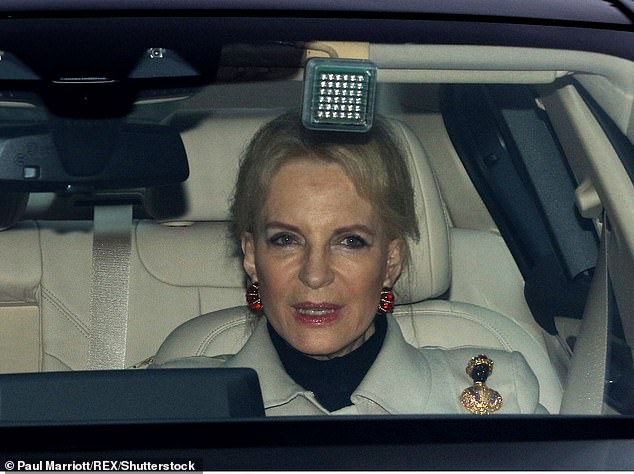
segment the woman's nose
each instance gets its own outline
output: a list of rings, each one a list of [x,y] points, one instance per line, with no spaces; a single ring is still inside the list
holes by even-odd
[[[305,255],[299,277],[302,282],[311,289],[317,289],[328,285],[333,280],[334,276],[329,260],[327,251],[308,248]]]

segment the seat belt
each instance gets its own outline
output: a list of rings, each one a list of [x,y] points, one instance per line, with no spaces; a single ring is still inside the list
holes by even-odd
[[[92,258],[91,304],[90,309],[91,329],[89,341],[89,368],[94,369],[125,369],[128,315],[130,260],[131,251],[132,203],[121,205],[94,205],[94,228]]]
[[[563,394],[560,414],[591,415],[600,415],[603,410],[605,391],[608,357],[609,313],[609,278],[607,262],[609,235],[607,215],[604,211],[600,246],[598,259],[588,296],[578,337],[575,344],[567,382]]]

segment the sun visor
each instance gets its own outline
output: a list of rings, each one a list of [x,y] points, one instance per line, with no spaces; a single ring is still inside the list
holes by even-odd
[[[101,189],[114,189],[178,183],[187,179],[189,171],[185,149],[178,131],[171,127],[161,125],[127,124],[117,120],[96,120],[68,120],[52,121],[49,126],[11,127],[0,128],[0,188],[13,191],[40,192],[88,192]]]

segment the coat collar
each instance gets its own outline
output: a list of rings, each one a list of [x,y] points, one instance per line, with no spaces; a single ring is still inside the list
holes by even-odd
[[[372,403],[390,414],[408,413],[424,413],[429,399],[431,386],[431,371],[417,349],[406,342],[398,325],[391,316],[387,316],[388,326],[383,346],[374,363],[357,389],[353,392],[351,399],[354,404]],[[267,409],[286,404],[298,396],[303,396],[327,413],[323,408],[319,407],[313,396],[292,380],[285,371],[270,338],[266,325],[266,321],[263,317],[258,323],[253,333],[243,348],[226,363],[226,367],[247,367],[255,369],[259,375],[265,408]]]

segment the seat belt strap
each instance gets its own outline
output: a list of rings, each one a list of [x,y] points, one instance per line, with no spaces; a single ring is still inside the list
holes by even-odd
[[[94,228],[92,258],[92,279],[90,317],[91,321],[91,330],[89,342],[89,365],[91,369],[125,369],[127,333],[132,220],[132,204],[121,205],[95,206],[94,213]]]
[[[603,410],[606,380],[609,326],[609,279],[607,263],[609,235],[607,216],[604,212],[599,254],[587,300],[579,333],[574,348],[571,364],[565,389],[563,394],[560,414],[593,415],[600,415]]]

